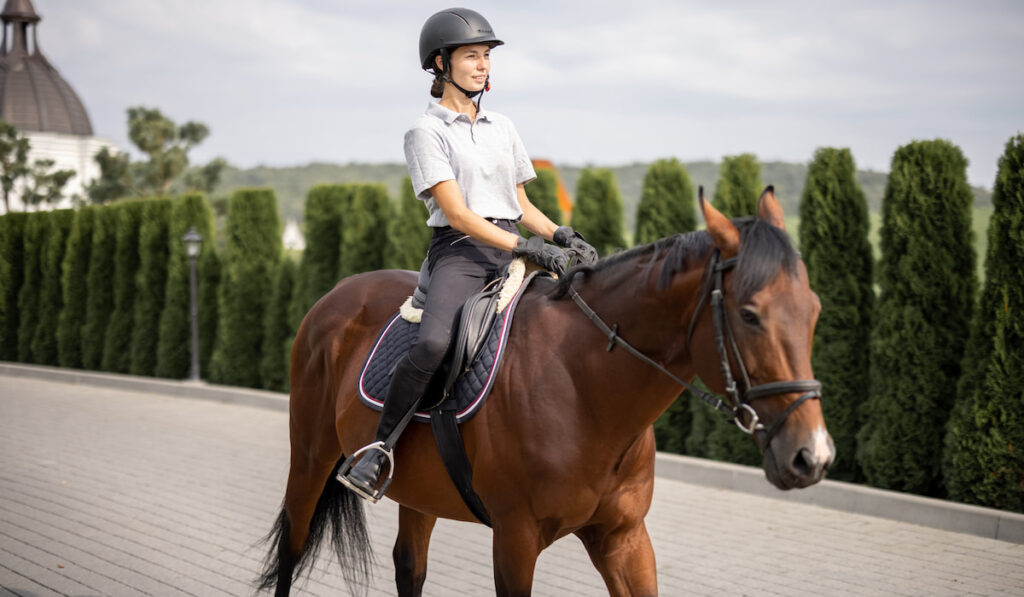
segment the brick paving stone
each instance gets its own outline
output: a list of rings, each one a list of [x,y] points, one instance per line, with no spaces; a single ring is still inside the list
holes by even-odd
[[[267,548],[258,543],[277,515],[288,470],[287,414],[243,406],[21,378],[0,376],[0,595],[248,595]],[[659,586],[663,595],[1024,595],[1024,546],[714,488],[658,479],[647,523],[659,564]],[[481,525],[441,520],[433,531],[425,596],[493,595],[490,531]],[[538,560],[533,594],[540,596],[586,596],[607,594],[580,541],[571,536],[555,542]],[[391,545],[397,532],[397,505],[387,501],[366,509],[376,561],[367,595],[378,597],[394,594]],[[311,575],[292,594],[327,597],[347,593],[338,567],[325,547]]]

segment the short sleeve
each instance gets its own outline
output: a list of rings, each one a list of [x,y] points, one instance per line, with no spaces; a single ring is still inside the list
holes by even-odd
[[[413,128],[406,132],[404,142],[404,148],[409,174],[415,194],[423,199],[422,194],[435,185],[443,181],[456,179],[448,156],[445,152],[441,138],[434,132],[423,128]]]
[[[513,151],[515,174],[515,185],[528,183],[537,177],[535,170],[515,127],[509,123],[513,144]]]

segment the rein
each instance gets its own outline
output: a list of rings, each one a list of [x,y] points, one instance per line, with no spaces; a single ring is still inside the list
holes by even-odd
[[[723,273],[737,265],[737,256],[721,262],[719,250],[715,249],[710,264],[714,278],[714,286],[710,293],[716,348],[719,354],[722,373],[731,407],[720,396],[705,391],[671,373],[662,365],[636,349],[619,335],[617,323],[609,327],[570,284],[567,292],[579,308],[602,332],[609,340],[605,350],[609,352],[617,345],[621,346],[634,357],[653,367],[690,391],[717,410],[727,415],[738,428],[749,434],[762,433],[762,444],[765,450],[783,425],[788,416],[809,399],[821,399],[821,383],[816,380],[791,380],[752,385],[727,318],[724,305]],[[798,392],[803,392],[799,398],[789,405],[779,418],[767,428],[760,421],[759,416],[751,405],[753,400],[770,396]],[[703,294],[689,324],[687,341],[689,345],[698,317],[709,295]],[[740,390],[732,373],[727,348],[731,350],[741,373],[745,389]],[[743,410],[747,413],[750,422],[746,426],[740,421]]]

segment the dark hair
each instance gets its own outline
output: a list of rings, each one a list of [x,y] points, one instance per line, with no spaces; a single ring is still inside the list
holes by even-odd
[[[431,86],[430,91],[430,95],[435,98],[442,98],[445,84],[443,77],[443,73],[437,72]]]

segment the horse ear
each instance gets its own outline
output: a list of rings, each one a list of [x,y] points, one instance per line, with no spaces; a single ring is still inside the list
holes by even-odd
[[[720,252],[723,259],[728,259],[738,255],[740,234],[734,224],[704,198],[703,186],[699,186],[699,202],[702,213],[707,225],[707,229]]]
[[[785,230],[785,226],[783,212],[781,207],[774,195],[774,189],[773,185],[768,185],[763,192],[758,203],[758,217],[767,222],[780,229]]]

